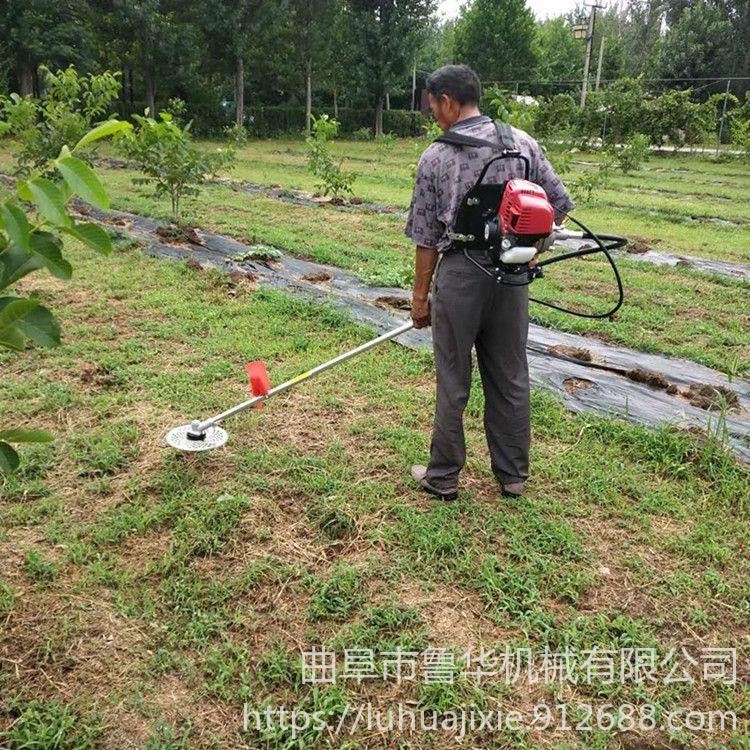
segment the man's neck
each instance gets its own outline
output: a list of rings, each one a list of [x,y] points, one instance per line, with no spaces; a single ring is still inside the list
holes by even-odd
[[[455,121],[454,125],[466,119],[473,117],[481,116],[481,113],[478,107],[474,105],[474,106],[463,108],[460,111],[458,119]]]

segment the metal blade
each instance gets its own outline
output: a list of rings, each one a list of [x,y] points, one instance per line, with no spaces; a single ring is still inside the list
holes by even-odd
[[[177,450],[185,452],[197,452],[211,450],[224,446],[228,439],[228,433],[223,429],[216,426],[210,426],[204,431],[202,439],[192,439],[188,437],[188,433],[191,429],[191,424],[186,424],[181,426],[175,427],[169,431],[165,437],[166,443]]]

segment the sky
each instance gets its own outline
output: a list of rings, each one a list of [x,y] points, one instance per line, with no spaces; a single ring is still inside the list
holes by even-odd
[[[580,3],[576,0],[527,0],[527,4],[533,11],[537,19],[542,20],[551,16],[558,16],[576,7]],[[440,0],[439,5],[439,11],[441,16],[445,18],[451,18],[456,16],[463,0]]]

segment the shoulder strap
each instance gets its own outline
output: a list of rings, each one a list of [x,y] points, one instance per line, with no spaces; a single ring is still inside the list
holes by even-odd
[[[463,147],[464,146],[479,148],[488,147],[494,150],[505,151],[511,151],[515,150],[515,146],[511,127],[507,124],[494,122],[498,139],[497,143],[492,141],[467,135],[454,131],[449,130],[434,141]]]
[[[498,141],[503,149],[511,151],[516,150],[512,127],[506,123],[496,121],[495,125],[498,138]]]
[[[475,137],[448,130],[448,131],[434,141],[459,146],[466,146],[479,148],[488,147],[494,150],[500,150],[500,144],[484,139]]]

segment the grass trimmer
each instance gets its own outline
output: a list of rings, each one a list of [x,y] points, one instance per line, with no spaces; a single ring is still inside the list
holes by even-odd
[[[582,231],[572,231],[554,225],[554,212],[542,188],[525,180],[512,180],[503,186],[483,185],[494,190],[474,198],[470,193],[464,203],[472,209],[468,222],[475,234],[455,235],[471,242],[482,233],[493,256],[494,267],[490,269],[479,263],[464,249],[467,258],[499,283],[525,285],[542,276],[543,267],[564,260],[600,252],[604,254],[614,273],[619,298],[614,307],[603,313],[585,313],[561,307],[542,300],[530,299],[558,310],[583,317],[596,318],[611,316],[623,302],[623,286],[616,266],[610,252],[626,243],[623,238],[605,235],[596,235],[573,217],[569,217]],[[189,424],[173,428],[166,436],[166,442],[175,449],[187,452],[205,451],[223,446],[227,440],[227,432],[218,425],[230,417],[252,406],[261,406],[265,400],[323,372],[382,343],[409,331],[414,325],[409,322],[272,388],[264,363],[259,361],[248,363],[247,368],[254,397],[204,421],[196,420]],[[530,266],[529,262],[536,256],[538,241],[551,237],[552,242],[561,239],[593,240],[597,245],[556,255]],[[497,187],[501,187],[502,201],[496,206]]]
[[[221,447],[227,442],[228,436],[226,431],[218,426],[227,419],[253,406],[260,407],[267,399],[319,374],[384,342],[397,337],[413,328],[413,323],[410,321],[359,346],[290,379],[272,388],[265,364],[261,361],[249,362],[246,367],[249,377],[253,397],[219,414],[203,421],[197,419],[190,423],[173,428],[167,434],[164,440],[172,447],[183,452],[196,452],[210,450]]]

